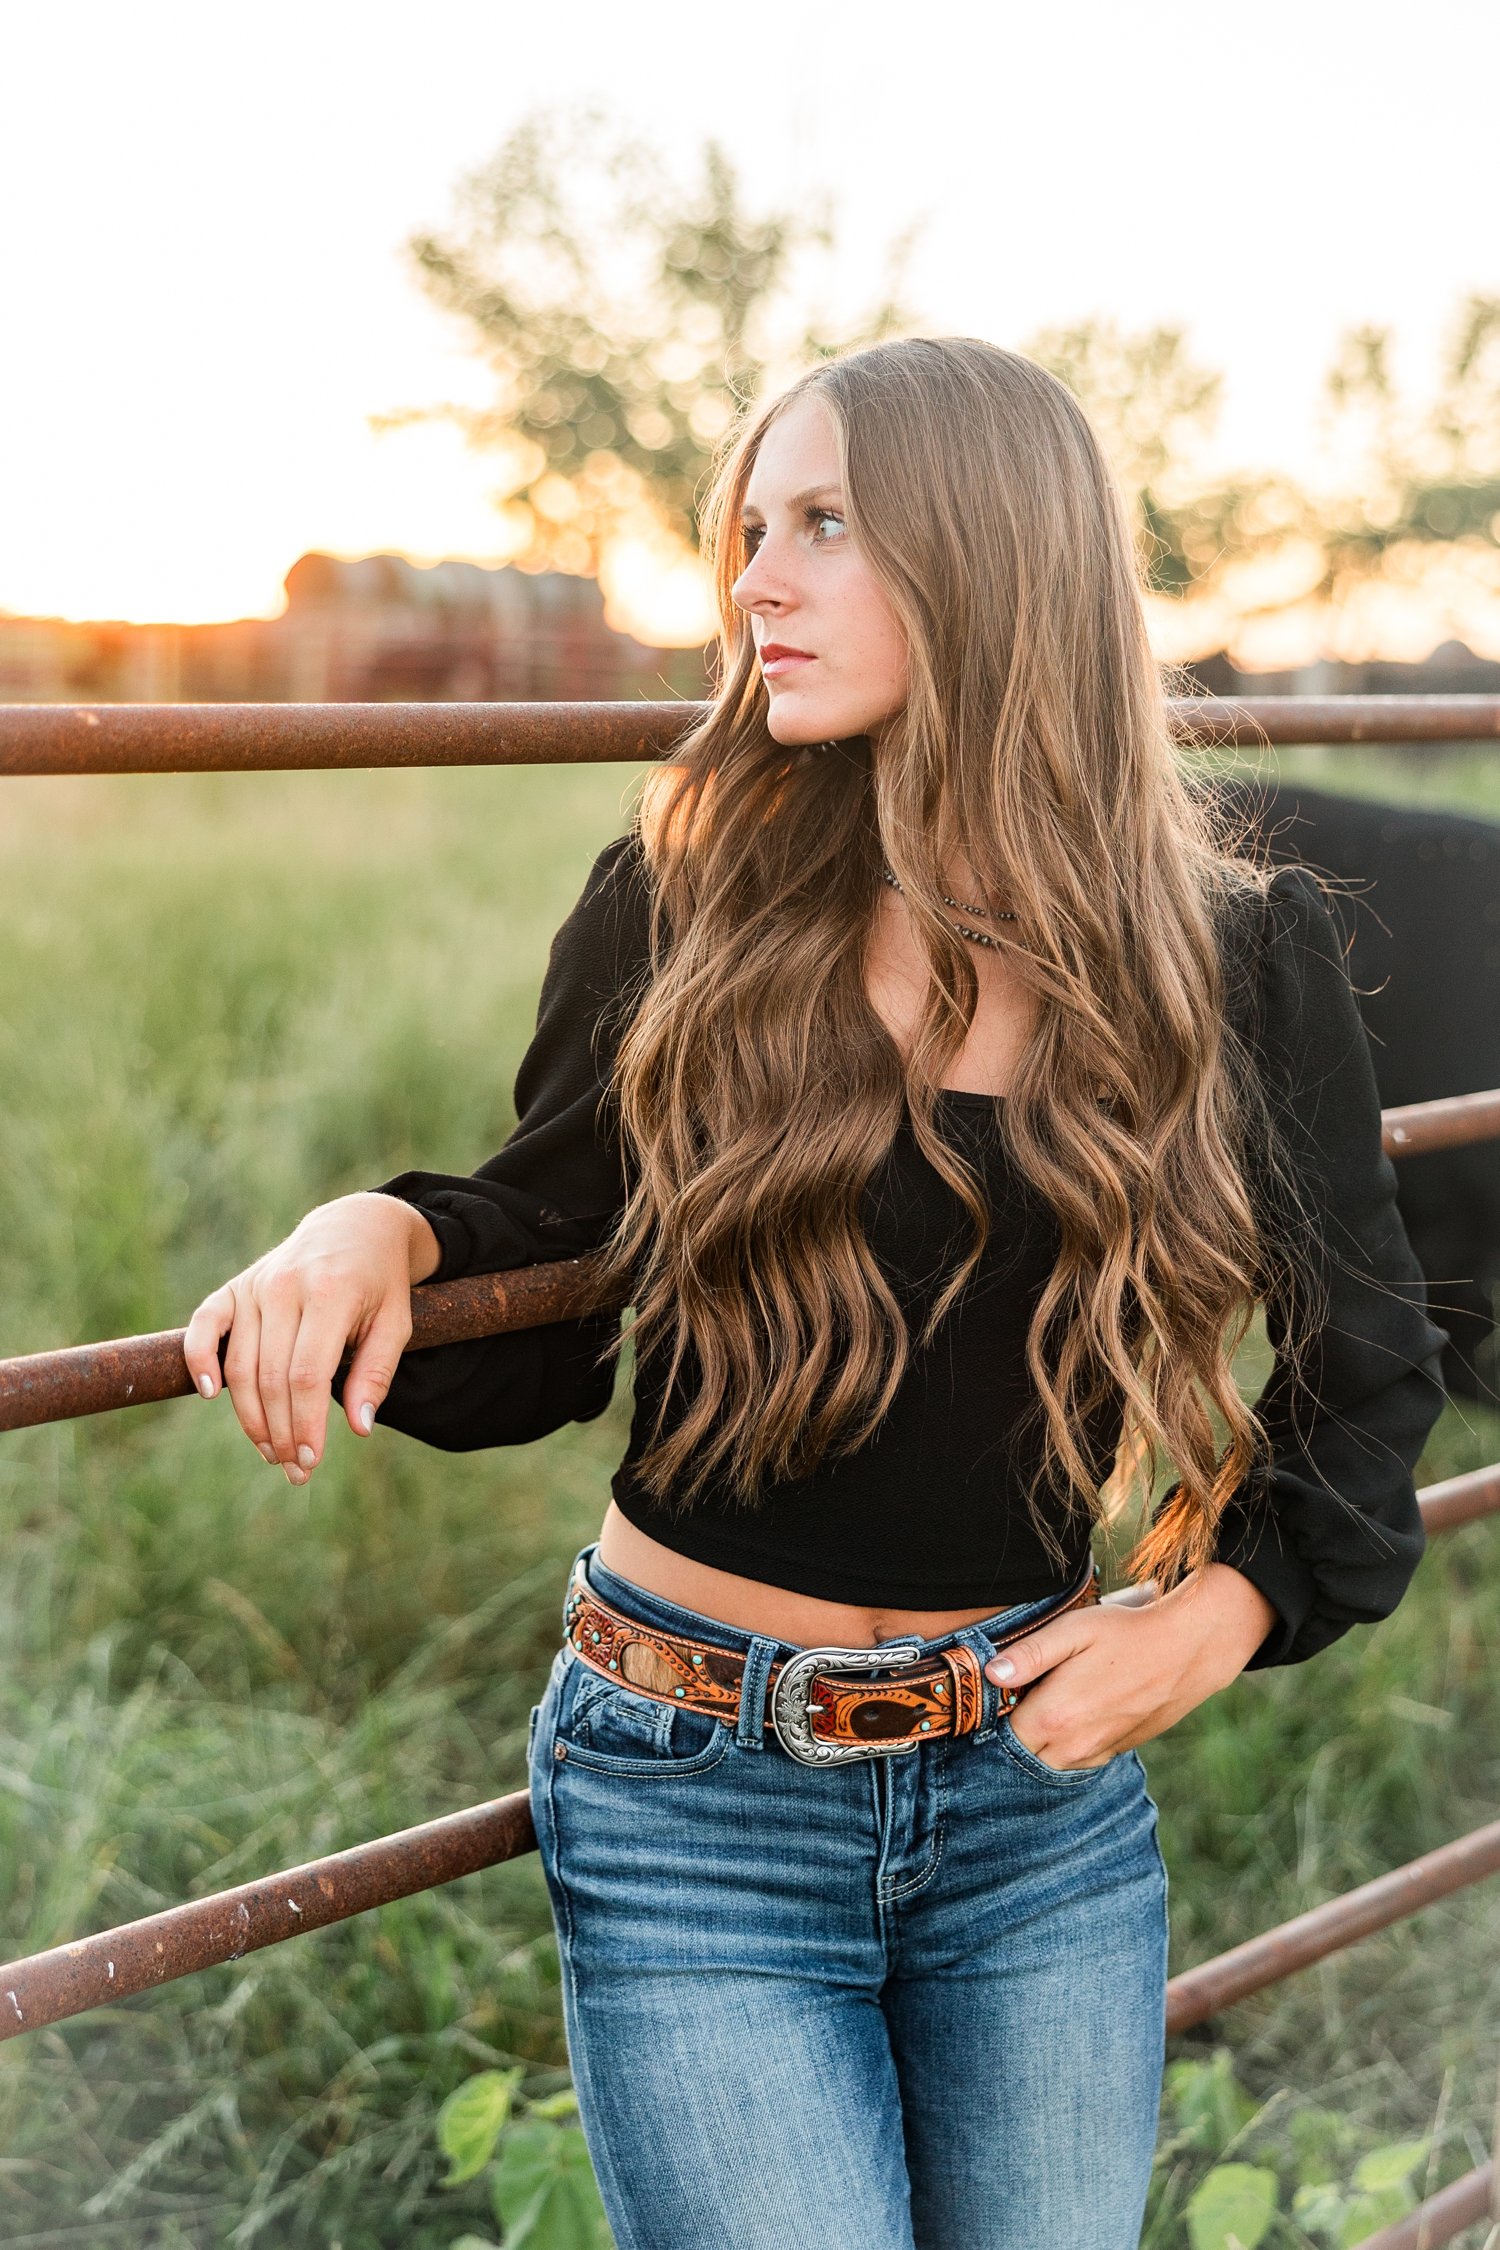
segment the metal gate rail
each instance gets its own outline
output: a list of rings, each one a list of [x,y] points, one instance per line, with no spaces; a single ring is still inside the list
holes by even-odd
[[[524,1791],[0,1968],[0,2040],[211,1966],[525,1853],[536,1844]],[[1168,1988],[1168,2030],[1181,2030],[1500,1868],[1500,1821],[1182,1974]],[[178,1330],[0,1362],[0,1430],[194,1393]],[[603,1309],[597,1258],[413,1289],[413,1348],[547,1324]],[[1500,1090],[1383,1112],[1384,1146],[1396,1157],[1500,1135]],[[1418,1495],[1425,1527],[1434,1534],[1500,1511],[1500,1463],[1428,1487]]]
[[[183,1329],[105,1341],[0,1362],[0,1431],[191,1395],[195,1388],[182,1355]],[[413,1333],[408,1349],[419,1349],[583,1317],[591,1312],[617,1309],[622,1299],[601,1294],[599,1258],[583,1258],[414,1288],[412,1295]],[[1383,1142],[1388,1155],[1399,1158],[1500,1136],[1500,1089],[1441,1099],[1382,1112]]]
[[[0,776],[620,762],[639,763],[664,755],[708,711],[706,703],[640,701],[631,703],[0,705]],[[1179,698],[1168,705],[1179,738],[1207,746],[1476,741],[1500,737],[1500,696],[1392,696],[1360,697]]]
[[[1495,2214],[1494,2162],[1488,2162],[1449,2185],[1401,2220],[1364,2239],[1354,2250],[1440,2250],[1467,2228]],[[1495,2238],[1492,2232],[1484,2248],[1490,2250]]]
[[[640,763],[667,755],[708,706],[644,704],[0,706],[0,776],[621,762]],[[0,2040],[44,2026],[519,1856],[536,1847],[527,1794],[522,1792],[0,1967]],[[1498,1821],[1177,1976],[1168,1985],[1168,2030],[1176,2033],[1500,1869]],[[1179,698],[1170,710],[1178,739],[1205,745],[1471,742],[1500,736],[1500,697]],[[0,1431],[191,1394],[180,1329],[0,1362]],[[602,1294],[596,1258],[414,1289],[412,1349],[582,1317],[618,1303]],[[1395,1158],[1500,1136],[1500,1089],[1385,1112],[1385,1152]],[[1494,2164],[1484,2164],[1360,2246],[1358,2250],[1436,2250],[1493,2210]],[[1500,1464],[1426,1488],[1418,1497],[1428,1532],[1440,1532],[1500,1511]]]

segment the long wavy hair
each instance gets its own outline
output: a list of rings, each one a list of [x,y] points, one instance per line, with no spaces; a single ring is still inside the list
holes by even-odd
[[[688,1505],[710,1478],[744,1497],[866,1441],[890,1403],[912,1348],[903,1314],[865,1239],[860,1201],[903,1122],[967,1210],[971,1240],[930,1313],[929,1335],[974,1271],[990,1220],[980,1181],[935,1126],[935,1101],[976,1011],[975,966],[943,907],[945,858],[957,847],[989,896],[1012,908],[1008,956],[1035,1002],[1034,1028],[999,1111],[1011,1162],[1057,1217],[1061,1252],[1031,1320],[1027,1350],[1044,1442],[1033,1506],[1043,1530],[1061,1503],[1107,1513],[1085,1429],[1092,1415],[1124,1403],[1114,1494],[1147,1491],[1165,1459],[1181,1481],[1131,1562],[1165,1581],[1210,1559],[1218,1514],[1258,1453],[1259,1431],[1230,1367],[1266,1280],[1266,1250],[1244,1155],[1257,1097],[1229,1028],[1216,918],[1226,897],[1263,879],[1219,848],[1179,769],[1144,628],[1132,535],[1115,481],[1075,398],[1037,364],[976,340],[884,343],[818,367],[744,429],[721,467],[708,517],[722,614],[722,687],[705,722],[647,788],[640,825],[654,895],[653,972],[622,1043],[614,1083],[633,1184],[612,1255],[634,1290],[637,1341],[687,1393],[683,1417],[658,1427],[638,1472],[657,1495]],[[772,739],[749,623],[729,592],[747,563],[740,507],[765,431],[794,398],[819,399],[837,434],[849,530],[892,604],[910,650],[910,697],[880,741],[791,750]],[[907,1052],[900,1052],[867,997],[864,967],[886,863],[899,879],[930,973],[925,1005]]]

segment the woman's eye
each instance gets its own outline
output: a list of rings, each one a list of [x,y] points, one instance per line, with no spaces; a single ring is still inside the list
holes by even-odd
[[[846,535],[847,527],[843,517],[829,511],[819,511],[813,519],[814,540],[820,543],[828,543],[840,539]]]
[[[747,557],[753,557],[764,539],[764,526],[742,525],[742,533]]]

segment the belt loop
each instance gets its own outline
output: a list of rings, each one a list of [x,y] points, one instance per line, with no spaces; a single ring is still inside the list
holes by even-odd
[[[952,1636],[954,1641],[968,1648],[977,1659],[981,1669],[983,1701],[980,1725],[972,1740],[984,1740],[993,1735],[1000,1715],[999,1691],[983,1672],[995,1653],[995,1644],[976,1627],[965,1627]]]
[[[764,1748],[766,1699],[769,1677],[780,1643],[755,1635],[750,1642],[744,1665],[739,1713],[735,1739],[739,1747],[757,1751]]]

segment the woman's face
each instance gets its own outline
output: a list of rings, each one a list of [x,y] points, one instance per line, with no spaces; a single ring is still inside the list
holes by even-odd
[[[880,585],[847,529],[834,428],[816,395],[805,394],[780,414],[765,433],[746,491],[742,517],[751,560],[732,591],[735,602],[749,617],[769,697],[769,732],[777,742],[792,746],[878,733],[905,706],[909,662],[905,637]]]

